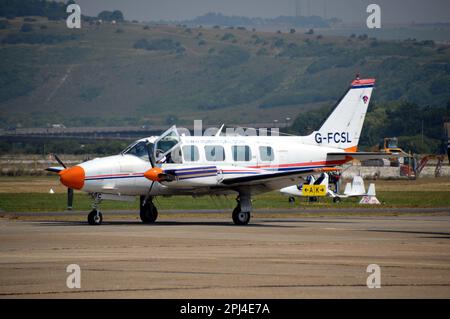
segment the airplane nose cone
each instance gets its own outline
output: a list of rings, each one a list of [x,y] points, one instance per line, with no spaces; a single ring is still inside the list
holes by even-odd
[[[80,189],[84,186],[85,172],[83,168],[79,166],[75,166],[62,170],[59,174],[61,183],[67,187],[79,190]]]
[[[158,167],[155,167],[148,170],[144,173],[144,176],[148,179],[152,181],[156,181],[157,182],[161,180],[160,175],[161,174],[163,173],[162,169]]]

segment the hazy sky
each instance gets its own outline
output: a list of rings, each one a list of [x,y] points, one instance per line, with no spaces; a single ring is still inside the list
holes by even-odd
[[[368,4],[375,3],[381,5],[382,19],[383,23],[437,22],[450,22],[450,0],[444,0],[176,0],[175,0],[75,0],[81,6],[82,14],[95,15],[102,10],[120,9],[128,20],[136,19],[141,21],[160,20],[179,20],[190,19],[208,12],[220,12],[227,15],[238,15],[252,17],[275,17],[281,15],[295,15],[296,1],[300,1],[303,13],[323,16],[326,8],[327,16],[339,18],[349,23],[363,23],[367,17],[366,8]]]

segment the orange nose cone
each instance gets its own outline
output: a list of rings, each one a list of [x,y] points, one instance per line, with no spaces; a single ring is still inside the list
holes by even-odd
[[[161,168],[155,167],[148,170],[144,173],[144,175],[147,179],[158,182],[160,179],[159,175],[163,173],[163,171]]]
[[[61,183],[69,188],[77,189],[78,190],[82,188],[84,186],[85,172],[83,168],[79,166],[75,166],[65,169],[60,172],[59,171],[60,179]]]

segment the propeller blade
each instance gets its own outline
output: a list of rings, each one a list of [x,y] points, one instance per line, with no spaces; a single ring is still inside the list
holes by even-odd
[[[67,168],[67,167],[55,153],[54,156],[57,161],[62,167]]]
[[[73,200],[74,192],[72,188],[68,188],[67,196],[68,194],[67,201],[67,208],[68,210],[72,210],[73,206]]]
[[[153,180],[152,183],[147,194],[142,202],[142,206],[144,206],[148,200],[150,196],[152,188],[153,188],[153,186],[155,183]]]
[[[45,169],[46,171],[58,173],[63,170],[65,169],[62,167],[49,167]]]
[[[149,143],[148,145],[147,143],[147,149],[149,160],[151,164],[152,169],[154,166],[155,168],[155,162],[153,154],[153,144]]]

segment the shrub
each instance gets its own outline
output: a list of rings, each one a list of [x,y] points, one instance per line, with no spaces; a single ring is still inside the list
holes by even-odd
[[[224,41],[235,39],[235,36],[231,33],[226,33],[222,36],[221,40]]]
[[[103,11],[98,14],[98,18],[104,21],[111,21],[122,22],[124,21],[124,17],[122,12],[118,10],[112,11],[105,11],[107,10]]]

